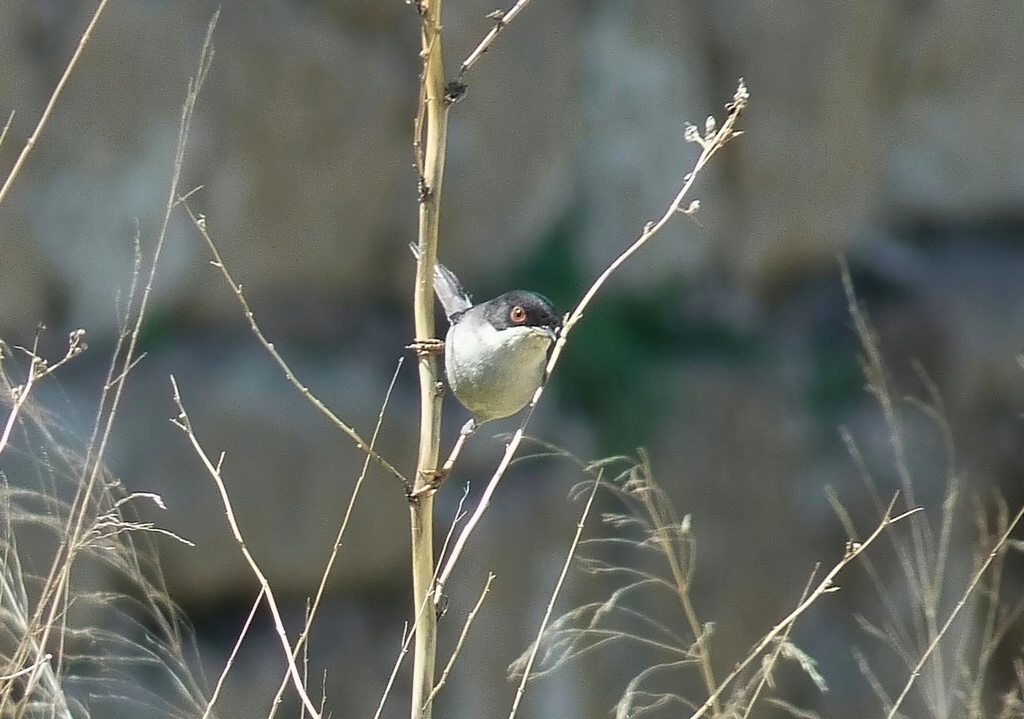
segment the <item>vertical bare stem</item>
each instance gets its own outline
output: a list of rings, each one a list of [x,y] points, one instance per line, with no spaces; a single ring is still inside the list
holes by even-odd
[[[422,102],[416,124],[417,166],[420,172],[418,259],[414,299],[415,331],[417,340],[434,337],[433,269],[436,262],[440,198],[444,166],[448,108],[445,100],[441,46],[441,0],[418,0],[417,7],[421,15],[421,28],[423,69],[420,94]],[[436,471],[438,462],[441,407],[436,356],[421,351],[418,364],[421,393],[421,418],[419,447],[413,497],[410,504],[414,605],[419,616],[415,629],[414,672],[411,702],[412,719],[430,719],[436,654],[436,620],[430,595],[434,579],[434,564],[432,526],[433,502],[432,492],[416,492],[426,487]]]

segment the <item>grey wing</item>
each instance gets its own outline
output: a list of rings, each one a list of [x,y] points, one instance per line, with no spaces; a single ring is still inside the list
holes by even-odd
[[[441,263],[436,263],[434,269],[434,286],[435,292],[444,309],[446,314],[449,319],[454,315],[465,311],[472,307],[472,302],[470,297],[464,290],[455,274]],[[419,250],[417,245],[410,243],[409,247],[415,257],[419,259]]]

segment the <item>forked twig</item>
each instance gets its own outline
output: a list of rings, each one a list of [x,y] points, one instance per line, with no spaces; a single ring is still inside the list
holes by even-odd
[[[458,72],[458,78],[457,82],[461,83],[465,74],[489,49],[501,31],[505,29],[526,6],[532,0],[518,0],[512,8],[505,12],[498,10],[487,15],[494,23],[491,29],[478,45],[462,63]]]
[[[4,426],[3,432],[0,436],[0,455],[5,450],[9,443],[11,434],[16,423],[17,418],[28,399],[36,383],[54,372],[86,349],[84,340],[85,334],[84,330],[78,329],[69,334],[69,344],[65,356],[52,365],[38,355],[35,347],[26,351],[29,355],[29,369],[24,383],[19,387],[10,389],[12,393],[11,410]],[[2,364],[4,349],[5,345],[0,344],[0,364]]]
[[[748,719],[755,704],[766,685],[771,685],[771,669],[777,661],[790,634],[793,626],[791,623],[783,632],[767,661],[757,681],[756,685],[740,719]],[[814,579],[821,565],[816,565],[811,573],[798,601],[798,605],[805,600],[813,585]]]
[[[569,334],[604,284],[623,264],[664,228],[677,213],[691,215],[699,208],[696,200],[684,209],[683,202],[699,174],[710,160],[728,141],[742,133],[734,128],[747,104],[750,96],[741,78],[731,102],[726,105],[727,116],[721,127],[717,127],[713,118],[709,117],[705,125],[705,134],[701,135],[693,125],[687,125],[685,139],[701,147],[701,152],[690,172],[685,175],[683,184],[659,220],[647,224],[638,238],[607,267],[591,286],[564,323],[547,364],[545,378],[550,376],[558,362]],[[518,428],[507,446],[503,457],[483,493],[473,514],[460,535],[440,574],[435,592],[435,601],[440,601],[443,589],[470,535],[482,517],[498,484],[511,462],[523,438],[527,426],[546,385],[546,380],[536,391]]]
[[[170,421],[186,434],[196,453],[206,468],[218,489],[231,531],[246,560],[261,586],[285,653],[293,683],[306,709],[314,719],[321,719],[321,715],[309,698],[291,652],[292,646],[284,627],[282,618],[268,580],[249,551],[236,520],[230,499],[221,476],[221,467],[224,457],[223,452],[216,465],[213,464],[193,431],[190,420],[183,405],[175,378],[171,376],[174,401],[179,411],[178,416]]]

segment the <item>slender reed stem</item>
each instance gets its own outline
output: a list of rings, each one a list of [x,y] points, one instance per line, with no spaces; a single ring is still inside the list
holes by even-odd
[[[415,337],[418,341],[433,337],[435,331],[434,314],[433,277],[436,262],[440,201],[445,158],[448,104],[445,98],[441,46],[441,0],[418,0],[417,7],[421,15],[421,34],[423,67],[420,92],[421,103],[415,126],[414,146],[417,166],[420,172],[418,249],[419,253],[414,294]],[[414,607],[421,608],[430,602],[435,576],[433,548],[433,493],[425,491],[437,474],[439,450],[441,407],[436,355],[422,351],[418,358],[421,399],[420,433],[416,475],[413,481],[410,509]],[[431,719],[436,653],[436,614],[428,609],[415,624],[414,668],[411,702],[411,719]]]

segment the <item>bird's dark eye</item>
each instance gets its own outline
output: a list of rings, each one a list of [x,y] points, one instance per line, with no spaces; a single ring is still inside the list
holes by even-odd
[[[510,312],[510,318],[513,323],[519,325],[523,324],[527,318],[527,314],[524,308],[519,305],[515,305]]]

